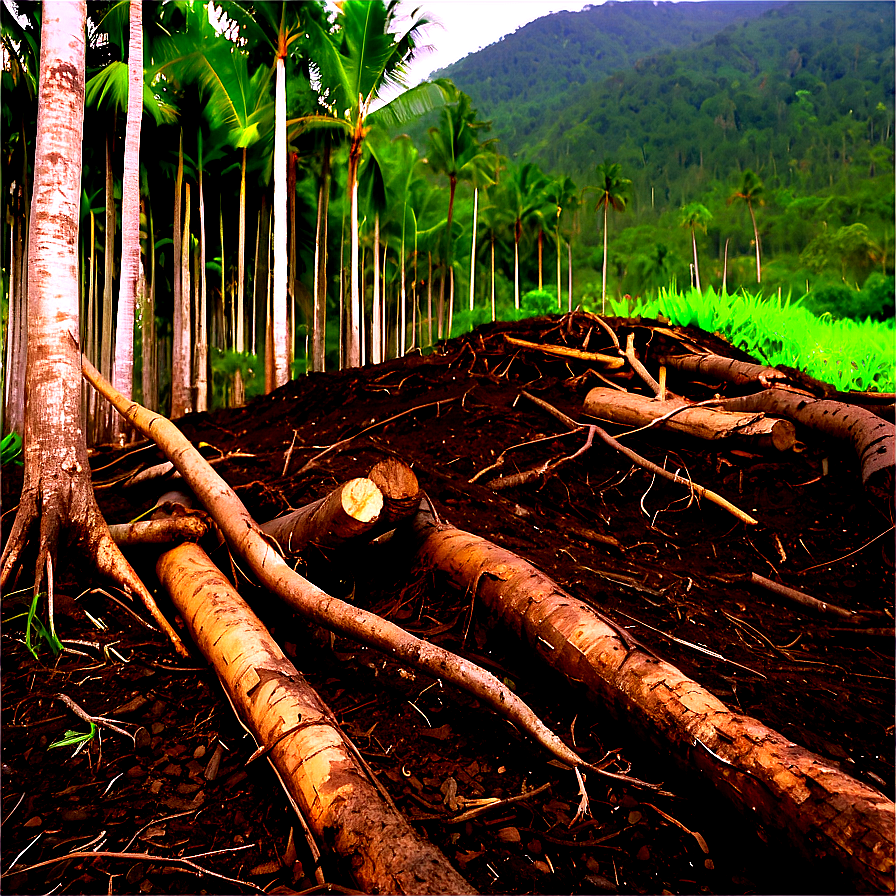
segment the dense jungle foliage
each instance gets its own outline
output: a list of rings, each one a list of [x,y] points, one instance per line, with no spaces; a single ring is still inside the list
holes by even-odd
[[[755,287],[753,231],[743,202],[732,202],[747,171],[755,172],[762,186],[755,209],[763,258],[763,292],[812,292],[810,308],[857,316],[892,314],[893,229],[894,7],[890,2],[761,4],[608,3],[577,14],[559,13],[536,20],[503,40],[439,72],[468,93],[509,157],[534,161],[546,172],[568,174],[580,187],[592,181],[595,165],[610,157],[632,182],[625,214],[610,216],[610,279],[616,293],[650,293],[670,282],[689,283],[690,234],[680,226],[681,208],[697,201],[710,213],[698,231],[698,247],[712,283],[721,287],[727,246],[727,287]],[[596,247],[582,258],[577,283],[595,279],[602,261],[598,235],[590,221],[580,226],[584,244]],[[877,275],[863,297],[856,292],[871,274]]]

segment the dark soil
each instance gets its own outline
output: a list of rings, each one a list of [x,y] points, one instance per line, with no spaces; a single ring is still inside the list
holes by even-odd
[[[801,430],[799,450],[774,454],[744,444],[700,442],[651,430],[626,439],[632,449],[717,491],[761,521],[749,529],[715,505],[690,500],[687,490],[653,477],[602,445],[529,485],[495,492],[488,480],[579,449],[583,436],[536,441],[563,431],[562,424],[519,396],[524,388],[580,420],[585,365],[509,349],[500,333],[509,329],[526,339],[562,342],[558,319],[482,328],[427,357],[414,356],[361,370],[305,377],[244,408],[187,417],[179,425],[215,464],[258,521],[316,499],[391,454],[408,462],[443,519],[519,553],[737,709],[751,715],[893,798],[894,785],[894,646],[892,638],[856,633],[731,580],[753,571],[852,610],[887,611],[883,627],[892,627],[893,539],[891,511],[868,502],[850,450]],[[331,593],[353,599],[506,678],[551,727],[590,759],[619,748],[622,767],[677,794],[666,798],[591,776],[591,818],[573,823],[578,800],[575,777],[470,698],[403,669],[366,648],[313,629],[241,577],[240,589],[341,722],[402,809],[476,888],[485,893],[847,893],[839,877],[804,862],[732,810],[697,780],[679,778],[657,751],[647,751],[568,686],[534,664],[521,647],[488,630],[465,595],[448,591],[431,571],[411,568],[399,551],[353,549],[335,557],[309,552],[300,571]],[[28,593],[4,595],[2,645],[3,893],[191,893],[292,892],[315,886],[315,870],[300,827],[269,765],[246,762],[255,749],[203,660],[179,664],[164,638],[141,623],[118,593],[90,579],[88,558],[70,558],[55,594],[56,628],[69,649],[55,659],[38,637],[36,660],[24,644]],[[120,477],[164,459],[150,446],[141,451],[96,450],[92,459],[98,497],[109,522],[124,522],[146,512],[169,485],[124,490]],[[50,746],[69,730],[88,730],[55,696],[64,693],[92,714],[130,723],[136,743],[107,729],[81,749]],[[510,796],[547,783],[549,789],[471,820],[453,823],[452,789],[467,799]],[[127,857],[84,858],[85,851],[187,858],[205,871]],[[328,856],[321,867],[333,893],[354,887],[344,867]],[[676,381],[670,373],[670,389],[698,400],[725,387]],[[155,553],[146,547],[129,555],[152,588]],[[716,351],[745,359],[746,355],[699,330],[688,336]],[[15,504],[16,475],[4,476],[4,510]],[[503,467],[470,481],[511,447]],[[566,340],[581,348],[584,332],[578,322]],[[594,539],[594,531],[617,538],[618,549]],[[597,330],[588,350],[610,349]],[[627,373],[612,374],[618,384],[639,388]],[[228,574],[230,561],[220,548],[213,555]],[[633,327],[642,349],[651,331]],[[315,461],[325,447],[351,439]]]

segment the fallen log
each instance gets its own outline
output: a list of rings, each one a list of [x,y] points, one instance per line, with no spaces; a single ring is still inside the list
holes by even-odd
[[[729,410],[721,411],[703,407],[695,407],[681,398],[668,398],[662,401],[633,393],[617,391],[603,387],[596,387],[586,394],[583,410],[587,414],[598,419],[640,427],[652,424],[671,431],[710,441],[736,437],[749,438],[752,444],[771,447],[781,451],[791,449],[796,441],[795,428],[789,421],[770,418],[761,413],[734,413]]]
[[[879,499],[892,501],[896,460],[896,426],[866,409],[827,399],[815,399],[802,394],[775,388],[746,396],[727,400],[720,404],[724,409],[738,411],[759,411],[787,418],[797,423],[832,437],[851,442],[860,462],[862,479],[865,489]]]
[[[394,660],[461,688],[524,731],[557,759],[572,768],[578,766],[654,790],[659,788],[632,778],[611,773],[585,762],[536,716],[532,709],[493,675],[475,664],[442,648],[417,638],[390,621],[331,596],[295,572],[274,548],[273,539],[263,533],[230,486],[217,475],[195,448],[171,421],[124,397],[82,356],[82,374],[139,432],[152,439],[172,462],[215,521],[232,551],[244,559],[257,580],[311,622],[383,652]]]
[[[623,630],[589,606],[567,594],[548,577],[516,555],[477,536],[437,522],[422,508],[414,522],[419,563],[444,572],[453,586],[477,597],[490,617],[518,637],[554,669],[585,689],[591,699],[686,771],[699,773],[744,814],[778,833],[810,860],[832,859],[844,869],[858,892],[890,893],[894,892],[894,828],[896,808],[886,796],[858,781],[754,719],[735,712],[678,669],[630,641]]]
[[[379,489],[369,478],[356,478],[339,486],[326,496],[285,515],[264,523],[260,527],[263,532],[275,539],[286,554],[291,555],[298,554],[311,543],[324,548],[335,548],[347,541],[369,531],[377,521],[383,508],[383,496]]]
[[[215,527],[205,514],[194,512],[188,515],[159,519],[139,521],[125,524],[114,524],[109,526],[111,536],[119,547],[154,544],[160,545],[175,543],[181,541],[200,541]]]
[[[289,796],[317,841],[334,851],[364,893],[475,893],[434,845],[418,836],[390,801],[386,801],[342,735],[333,714],[282,651],[261,622],[199,546],[184,544],[165,553],[157,562],[157,572],[201,652],[215,670],[239,718],[268,757]]]
[[[511,346],[533,350],[561,357],[583,360],[598,364],[607,369],[617,369],[623,367],[626,361],[622,358],[600,353],[584,351],[565,346],[561,346],[532,342],[505,335],[504,339]]]

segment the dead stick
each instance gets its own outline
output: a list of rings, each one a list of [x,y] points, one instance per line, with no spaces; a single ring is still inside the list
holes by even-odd
[[[630,365],[644,382],[653,392],[655,396],[660,396],[661,388],[658,382],[651,376],[642,363],[636,356],[634,348],[634,334],[630,333],[627,339],[625,352],[620,352],[628,360]]]
[[[752,525],[757,525],[758,521],[732,504],[717,493],[677,474],[669,472],[624,446],[599,426],[593,426],[595,433],[601,440],[639,466],[665,479],[688,487],[696,494],[721,507],[743,522]],[[582,428],[582,424],[578,423],[545,401],[524,391],[521,394],[571,428]]]
[[[860,612],[854,612],[836,605],[825,602],[797,590],[773,581],[755,573],[751,573],[749,577],[750,583],[761,587],[787,600],[795,603],[821,614],[835,616],[842,619],[854,621],[867,621],[868,615]]]

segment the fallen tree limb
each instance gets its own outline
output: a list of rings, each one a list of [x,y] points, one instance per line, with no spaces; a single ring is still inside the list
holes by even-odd
[[[808,396],[778,388],[774,388],[746,396],[725,401],[721,405],[725,410],[746,411],[760,411],[784,417],[829,436],[851,442],[860,462],[863,485],[876,498],[892,501],[896,460],[896,426],[863,408],[825,399],[814,399]]]
[[[603,442],[636,464],[662,478],[687,487],[699,496],[723,508],[740,520],[750,525],[758,525],[757,520],[728,501],[719,494],[677,474],[660,467],[623,445],[599,426],[580,424],[543,400],[524,391],[522,395],[548,412],[572,429],[588,426],[593,428],[594,432]]]
[[[311,543],[326,548],[334,548],[353,538],[369,531],[377,521],[383,507],[383,497],[379,489],[369,478],[356,478],[339,486],[326,496],[286,515],[261,524],[261,531],[276,540],[286,555],[298,554]]]
[[[507,343],[513,346],[537,351],[561,357],[583,360],[599,364],[604,368],[615,369],[623,367],[625,362],[623,358],[619,358],[599,353],[583,351],[569,347],[532,342],[505,335],[504,338]]]
[[[734,712],[683,672],[623,638],[618,627],[587,605],[560,589],[553,581],[518,556],[479,537],[439,523],[421,509],[414,521],[419,543],[416,559],[424,566],[442,571],[455,588],[475,593],[488,615],[513,633],[559,673],[584,686],[590,698],[683,769],[704,776],[744,814],[775,830],[809,859],[831,858],[845,870],[858,892],[894,892],[894,804],[884,796],[752,718]]]
[[[885,614],[852,611],[830,603],[823,601],[797,590],[773,581],[755,573],[752,573],[743,578],[749,583],[777,595],[790,602],[821,615],[826,615],[861,624],[867,623],[871,618],[879,618]]]
[[[313,623],[372,647],[411,667],[461,688],[519,727],[562,762],[572,767],[579,766],[652,789],[657,787],[627,777],[615,775],[586,763],[541,721],[527,705],[494,676],[475,664],[444,649],[416,638],[400,627],[372,613],[331,596],[292,570],[275,548],[272,539],[263,533],[230,486],[216,474],[193,446],[171,421],[127,399],[115,390],[86,359],[82,357],[82,370],[85,377],[138,431],[153,439],[172,462],[215,521],[232,551],[244,559],[258,581]]]
[[[237,713],[261,747],[270,747],[266,754],[278,772],[278,776],[317,840],[333,849],[364,892],[395,893],[470,893],[475,892],[433,845],[418,836],[399,812],[385,801],[344,740],[334,716],[284,654],[261,622],[199,546],[184,544],[162,555],[156,569],[202,653],[215,669]]]
[[[113,539],[119,547],[152,544],[170,544],[181,541],[199,541],[212,531],[213,525],[204,514],[194,512],[188,515],[123,524],[115,524],[108,526]]]
[[[656,424],[664,429],[711,441],[734,437],[749,438],[751,443],[771,447],[782,451],[792,448],[796,441],[795,429],[791,421],[770,418],[761,413],[738,413],[693,406],[682,398],[672,397],[660,401],[633,393],[623,393],[597,386],[586,394],[583,409],[585,413],[598,419],[640,427],[669,416]]]

